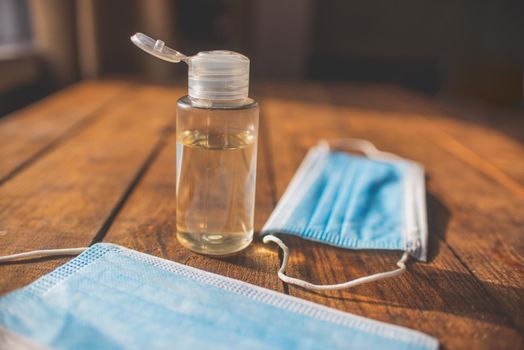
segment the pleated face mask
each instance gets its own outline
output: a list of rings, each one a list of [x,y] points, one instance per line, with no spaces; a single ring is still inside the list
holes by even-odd
[[[266,289],[110,244],[96,244],[71,261],[26,287],[0,298],[0,349],[40,349],[49,347],[56,349],[417,349],[424,350],[437,349],[438,345],[436,339],[419,332],[371,320],[318,305]]]
[[[424,174],[423,168],[417,163],[403,159],[395,155],[377,150],[371,143],[363,140],[348,139],[328,143],[322,142],[310,150],[269,219],[261,231],[266,243],[270,241],[277,243],[284,251],[284,257],[279,276],[283,281],[309,289],[320,290],[341,289],[376,280],[396,276],[405,271],[405,263],[409,256],[425,262],[427,253],[427,231]],[[285,275],[289,249],[273,233],[289,234],[326,244],[347,249],[359,249],[396,250],[405,252],[397,263],[398,269],[360,278],[344,283],[333,285],[316,285]],[[363,152],[366,156],[357,156],[346,152],[347,148]]]

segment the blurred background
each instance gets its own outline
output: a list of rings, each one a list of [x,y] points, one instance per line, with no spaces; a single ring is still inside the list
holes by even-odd
[[[0,0],[0,116],[79,80],[106,77],[126,77],[162,83],[186,83],[186,67],[156,60],[134,47],[128,37],[138,31],[163,40],[177,50],[190,55],[204,50],[227,49],[243,53],[252,59],[252,80],[304,80],[396,83],[425,93],[461,99],[478,100],[491,104],[514,107],[523,105],[524,31],[524,1],[444,0],[322,0],[22,0]]]

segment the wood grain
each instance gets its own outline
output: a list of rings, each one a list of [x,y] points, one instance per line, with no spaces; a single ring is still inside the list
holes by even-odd
[[[493,106],[463,102],[430,99],[429,97],[399,88],[389,88],[381,93],[389,95],[392,100],[405,106],[410,106],[414,112],[431,120],[434,127],[440,130],[439,143],[462,160],[486,175],[524,200],[524,152],[524,110],[513,110],[497,109]]]
[[[524,243],[522,236],[524,218],[522,120],[520,112],[450,105],[392,86],[307,83],[261,85],[255,90],[261,98],[261,126],[257,177],[256,230],[260,229],[308,150],[321,138],[359,137],[372,141],[380,148],[420,162],[426,167],[430,234],[430,258],[428,263],[411,262],[408,271],[400,277],[354,288],[348,291],[314,293],[282,284],[275,275],[281,258],[274,246],[265,246],[258,239],[242,254],[228,259],[214,259],[190,253],[179,245],[175,237],[175,158],[174,119],[176,99],[185,92],[179,89],[109,81],[82,83],[12,115],[0,123],[0,180],[0,223],[0,255],[32,249],[84,246],[103,240],[249,282],[346,311],[419,330],[436,336],[445,349],[480,348],[520,349],[524,347]],[[333,283],[393,268],[399,252],[351,251],[284,236],[292,252],[288,274],[319,283]],[[56,258],[0,265],[0,294],[21,287],[67,260]]]
[[[171,95],[172,91],[153,87],[140,87],[114,107],[101,113],[94,122],[52,151],[47,153],[0,187],[0,255],[36,249],[88,246],[99,232],[104,229],[105,223],[117,207],[159,141],[166,128],[172,127],[175,114],[155,105],[155,96],[163,94]],[[0,292],[5,292],[22,286],[58,266],[63,260],[43,260],[37,264],[29,263],[4,265],[0,267]]]
[[[25,108],[0,119],[0,183],[4,181],[19,169],[74,133],[84,127],[97,116],[102,108],[107,105],[127,88],[131,84],[121,81],[106,81],[102,82],[87,82],[75,85],[70,88],[57,93]]]
[[[522,274],[515,274],[516,257],[522,256],[519,241],[519,223],[509,219],[508,214],[522,217],[518,202],[510,193],[440,146],[436,140],[438,136],[432,125],[419,115],[408,113],[409,108],[395,111],[371,89],[371,96],[365,96],[365,89],[352,89],[338,96],[332,91],[315,85],[302,87],[290,93],[291,86],[280,90],[272,86],[263,104],[269,124],[271,148],[274,154],[275,188],[278,198],[282,194],[307,150],[321,138],[358,137],[368,139],[384,149],[418,161],[426,166],[428,173],[430,228],[432,236],[430,245],[433,258],[429,264],[413,264],[408,273],[397,279],[355,288],[346,292],[310,293],[298,288],[289,287],[290,294],[370,317],[411,327],[437,336],[446,348],[462,348],[466,336],[470,346],[476,348],[511,347],[524,344],[519,322],[522,302]],[[289,274],[320,283],[333,283],[372,273],[391,269],[398,258],[396,253],[350,252],[285,237],[293,253],[290,263]],[[510,255],[501,259],[493,254],[493,247],[500,244]],[[468,258],[468,265],[459,257],[450,241],[461,248]],[[484,270],[488,260],[492,261],[489,277],[478,274],[478,270]],[[486,227],[490,211],[498,207],[496,220]],[[477,216],[488,230],[471,226]],[[504,235],[505,241],[494,236],[495,231]],[[478,193],[481,187],[486,193]],[[283,98],[291,95],[292,99]]]

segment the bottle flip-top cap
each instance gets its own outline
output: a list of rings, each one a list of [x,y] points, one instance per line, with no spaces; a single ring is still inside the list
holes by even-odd
[[[188,89],[189,96],[194,98],[216,100],[234,100],[244,98],[248,96],[249,84],[249,59],[243,55],[232,51],[203,51],[194,56],[189,57],[164,45],[164,42],[160,40],[155,40],[141,33],[137,33],[131,37],[131,41],[140,48],[150,54],[167,61],[176,63],[182,61],[186,62],[189,66]]]
[[[244,98],[248,96],[249,80],[249,59],[241,54],[230,51],[205,51],[191,57],[188,63],[189,67],[189,94],[191,97],[208,99],[223,100],[231,100]]]

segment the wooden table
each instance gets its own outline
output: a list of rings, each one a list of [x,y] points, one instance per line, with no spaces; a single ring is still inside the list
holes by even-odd
[[[321,138],[357,137],[371,140],[380,148],[420,162],[427,168],[430,263],[411,263],[407,272],[400,277],[344,291],[314,293],[280,283],[276,275],[280,258],[275,246],[265,246],[259,239],[240,255],[222,260],[196,255],[182,248],[175,238],[175,101],[185,92],[181,88],[153,86],[123,81],[82,82],[0,120],[0,255],[34,249],[87,246],[96,242],[111,242],[360,315],[416,329],[436,336],[446,349],[475,348],[524,348],[524,312],[524,117],[522,113],[436,102],[428,98],[396,87],[383,85],[271,84],[259,85],[254,93],[261,103],[261,120],[256,209],[256,228],[260,229],[309,148]],[[334,283],[392,268],[399,256],[398,252],[348,251],[290,237],[284,237],[292,252],[288,274],[319,283]],[[0,292],[4,293],[23,286],[70,259],[56,258],[0,265]]]

